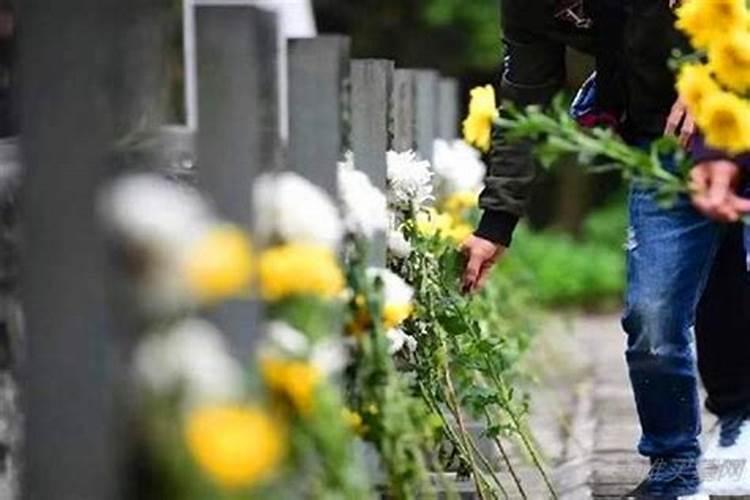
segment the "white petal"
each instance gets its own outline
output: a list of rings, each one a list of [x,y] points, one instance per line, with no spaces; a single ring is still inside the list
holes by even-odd
[[[290,172],[277,174],[266,174],[257,180],[253,189],[253,200],[256,223],[256,236],[264,243],[277,241],[324,245],[335,250],[343,237],[343,228],[337,208],[325,191],[298,175]]]
[[[439,139],[434,144],[433,167],[437,178],[436,182],[442,195],[446,196],[456,192],[477,192],[481,190],[486,172],[486,167],[477,151],[462,140],[457,140],[450,142]]]
[[[342,340],[331,340],[322,341],[314,347],[310,362],[321,371],[324,375],[329,376],[341,372],[348,365],[349,361],[348,350]]]
[[[388,219],[386,196],[373,185],[366,174],[354,168],[353,155],[348,152],[346,161],[338,164],[338,189],[344,215],[345,224],[349,232],[369,238],[373,237],[375,233],[386,231]]]
[[[417,341],[413,337],[408,335],[399,329],[393,329],[388,331],[386,335],[390,342],[389,351],[391,355],[395,354],[401,351],[404,347],[408,350],[413,352],[417,347]]]
[[[380,278],[383,283],[383,291],[385,303],[388,304],[402,305],[411,303],[414,293],[414,289],[399,276],[388,269],[371,267],[367,271],[368,276],[372,279]]]
[[[266,333],[268,340],[287,354],[295,356],[306,356],[310,348],[310,343],[307,337],[303,333],[284,322],[280,321],[274,321],[267,324],[266,329]]]
[[[420,161],[413,152],[409,151],[402,153],[388,151],[387,159],[388,199],[393,208],[401,210],[416,210],[433,199],[432,173],[429,161]]]
[[[164,331],[158,331],[150,334],[136,349],[134,360],[134,370],[137,380],[149,390],[163,396],[182,388],[185,396],[184,404],[188,406],[237,400],[242,396],[243,386],[243,369],[228,353],[223,336],[213,325],[201,319],[187,319],[176,324]]]

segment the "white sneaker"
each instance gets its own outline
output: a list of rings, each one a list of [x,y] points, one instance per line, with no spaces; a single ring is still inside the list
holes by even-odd
[[[693,495],[685,496],[681,496],[677,497],[677,500],[711,500],[709,494],[707,493],[698,493]]]
[[[720,418],[716,426],[709,435],[702,460],[701,473],[704,489],[708,494],[731,496],[750,495],[750,421],[746,414]]]

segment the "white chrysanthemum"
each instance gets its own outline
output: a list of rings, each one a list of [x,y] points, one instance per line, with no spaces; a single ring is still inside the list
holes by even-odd
[[[390,270],[383,268],[372,267],[367,269],[367,274],[370,279],[375,279],[380,278],[383,284],[383,293],[385,304],[396,304],[398,305],[411,303],[414,295],[414,290],[405,280]]]
[[[100,208],[105,220],[111,229],[124,243],[138,261],[137,266],[141,272],[137,286],[138,297],[147,312],[181,309],[193,306],[194,299],[186,283],[182,269],[183,259],[192,245],[217,223],[210,208],[197,191],[151,174],[134,174],[118,179],[101,199]]]
[[[408,351],[414,352],[417,348],[417,340],[413,337],[407,334],[400,329],[391,329],[386,334],[390,344],[389,349],[389,354],[395,354],[401,351],[405,346]]]
[[[401,230],[397,229],[389,229],[388,236],[388,249],[393,256],[404,259],[409,257],[413,250],[412,246],[406,239]]]
[[[256,223],[256,236],[264,243],[279,241],[322,245],[335,249],[341,241],[343,229],[337,208],[326,193],[320,188],[298,175],[290,172],[277,174],[267,174],[260,177],[256,182],[253,189],[253,200]]]
[[[305,334],[282,321],[274,321],[267,324],[266,329],[266,341],[260,349],[263,354],[271,358],[290,357],[309,360],[312,365],[316,367],[319,372],[325,375],[330,375],[340,372],[345,368],[349,361],[348,351],[342,339],[329,339],[321,341],[313,345]]]
[[[432,174],[429,162],[418,160],[414,152],[409,151],[402,153],[388,151],[387,159],[388,199],[392,206],[400,210],[411,210],[415,211],[429,201],[433,199]]]
[[[372,184],[368,176],[354,167],[353,155],[349,152],[346,156],[346,161],[338,163],[338,188],[344,214],[344,222],[349,232],[371,238],[378,232],[385,232],[387,224],[387,202],[384,194]]]
[[[284,351],[284,354],[299,356],[307,356],[310,349],[310,343],[307,337],[301,332],[282,321],[272,321],[267,324],[265,329],[267,341],[271,343],[274,347]]]
[[[349,362],[349,352],[343,340],[344,339],[328,339],[317,343],[313,348],[310,358],[311,364],[317,368],[323,374],[329,376],[339,373],[345,369]]]
[[[462,140],[446,141],[438,138],[434,144],[433,168],[437,177],[437,184],[442,195],[447,195],[458,192],[478,192],[482,188],[486,171],[486,167],[482,160],[479,152]]]
[[[243,369],[228,353],[225,342],[220,332],[211,324],[203,320],[193,318],[185,320],[164,331],[154,332],[142,341],[135,350],[133,371],[139,384],[156,394],[164,396],[182,390],[183,402],[186,408],[202,405],[235,401],[241,398],[243,393]]]
[[[117,180],[102,199],[101,207],[106,220],[117,234],[125,237],[146,247],[169,245],[181,245],[192,240],[196,232],[201,232],[213,219],[210,209],[198,192],[191,188],[180,185],[152,174],[135,174],[123,177]]]
[[[409,257],[413,250],[411,243],[407,240],[403,233],[403,221],[400,219],[403,214],[389,209],[389,217],[387,239],[387,246],[388,250],[394,257],[404,259]]]

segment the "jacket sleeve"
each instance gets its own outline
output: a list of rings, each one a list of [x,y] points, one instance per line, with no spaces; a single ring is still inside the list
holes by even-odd
[[[496,129],[493,133],[492,147],[488,159],[488,171],[485,181],[485,188],[480,196],[480,204],[483,214],[475,235],[506,246],[510,244],[515,227],[524,213],[537,172],[537,164],[532,152],[532,146],[528,141],[508,142],[501,131]],[[506,31],[506,58],[499,95],[501,99],[522,107],[532,104],[546,106],[562,87],[565,75],[564,62],[565,47],[561,44],[548,41],[540,36],[511,38],[514,33]]]
[[[704,136],[698,133],[693,139],[691,146],[691,152],[693,160],[696,164],[702,163],[707,161],[722,160],[729,160],[736,163],[750,173],[750,153],[744,153],[739,155],[733,156],[707,145]]]

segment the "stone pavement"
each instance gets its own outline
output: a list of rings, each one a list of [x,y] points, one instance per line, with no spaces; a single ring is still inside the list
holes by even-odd
[[[635,452],[639,429],[623,353],[625,339],[617,315],[576,317],[568,319],[554,318],[549,322],[528,360],[531,368],[541,372],[539,384],[531,388],[533,413],[530,419],[530,424],[553,471],[553,475],[561,500],[615,500],[637,485],[647,472],[649,464]],[[704,417],[704,429],[710,429],[716,420],[706,413]]]

